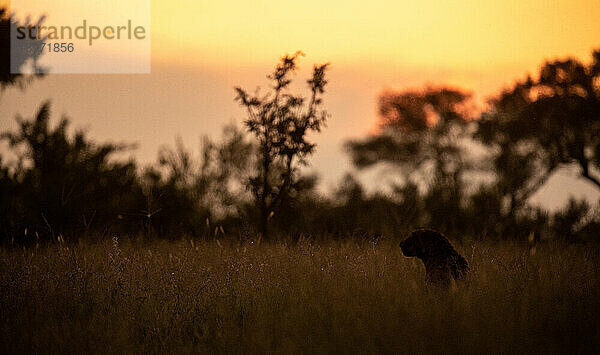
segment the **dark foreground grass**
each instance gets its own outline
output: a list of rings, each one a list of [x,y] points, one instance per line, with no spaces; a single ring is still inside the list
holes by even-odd
[[[507,244],[466,243],[459,248],[473,267],[470,279],[447,293],[439,293],[424,286],[424,268],[418,261],[403,257],[395,242],[385,241],[377,245],[347,242],[314,244],[302,242],[297,245],[228,245],[224,243],[180,241],[135,245],[112,243],[0,251],[0,353],[110,353],[217,352],[244,353],[253,352],[312,353],[432,352],[455,353],[597,353],[600,349],[600,268],[598,247],[551,244],[539,246],[534,256],[518,245]]]

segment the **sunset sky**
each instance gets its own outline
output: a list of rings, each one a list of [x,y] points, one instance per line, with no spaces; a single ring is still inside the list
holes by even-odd
[[[181,136],[188,147],[197,149],[201,134],[217,136],[223,124],[242,121],[244,114],[233,101],[233,87],[239,85],[249,89],[266,84],[265,77],[281,55],[301,50],[308,55],[301,60],[298,79],[305,80],[313,63],[331,62],[330,83],[325,103],[331,114],[327,130],[315,138],[319,146],[311,167],[323,178],[325,188],[331,185],[352,167],[341,146],[346,139],[365,135],[374,128],[376,120],[375,97],[384,88],[417,87],[426,84],[450,84],[470,90],[481,100],[536,69],[546,59],[573,56],[589,62],[592,49],[600,47],[600,0],[438,1],[317,1],[244,1],[152,0],[152,75],[51,75],[36,82],[24,91],[10,89],[0,96],[0,131],[14,126],[13,119],[17,112],[27,117],[33,115],[43,100],[52,99],[55,116],[65,114],[72,118],[74,126],[87,129],[95,139],[137,142],[136,156],[143,162],[154,162],[160,145],[173,143],[176,136]],[[568,177],[571,173],[565,171],[548,184],[537,199],[548,205],[562,202],[573,190],[576,196],[588,195],[595,191],[585,183]],[[40,1],[28,0],[29,9],[11,8],[19,16],[47,13],[49,24],[72,6],[82,6],[81,0]],[[116,11],[125,10],[125,1],[107,1]]]

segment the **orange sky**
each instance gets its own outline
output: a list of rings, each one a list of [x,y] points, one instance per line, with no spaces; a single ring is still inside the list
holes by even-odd
[[[484,0],[474,1],[456,0],[386,1],[380,0],[360,1],[339,0],[335,1],[309,0],[295,2],[287,1],[214,1],[178,0],[178,1],[153,1],[153,35],[158,48],[155,54],[164,59],[180,58],[181,53],[195,53],[214,63],[230,62],[233,57],[255,62],[270,61],[284,51],[293,51],[300,47],[315,58],[342,64],[373,62],[392,65],[444,67],[457,70],[476,69],[491,70],[508,66],[537,64],[541,58],[567,54],[578,56],[588,55],[591,46],[600,44],[600,1],[596,0]]]
[[[263,1],[234,0],[205,1],[193,0],[149,0],[152,8],[152,32],[155,60],[200,65],[210,64],[223,66],[240,61],[253,64],[270,63],[284,52],[292,52],[300,48],[317,60],[331,61],[340,65],[364,65],[366,70],[376,62],[380,71],[395,66],[444,68],[458,71],[469,70],[491,71],[508,67],[530,67],[539,63],[540,59],[560,55],[587,56],[591,47],[600,45],[600,1],[596,0],[439,0],[399,1],[379,0],[361,1],[343,0]],[[96,15],[103,5],[120,13],[135,11],[125,0],[106,0],[96,5],[78,0],[12,0],[13,8],[18,15],[44,13],[49,15],[48,22],[59,22],[69,17],[69,8],[89,8]],[[0,0],[1,5],[9,0]]]
[[[35,83],[24,92],[11,89],[0,96],[0,131],[13,126],[12,119],[16,113],[32,115],[43,99],[53,99],[56,115],[65,113],[72,117],[75,126],[87,128],[96,139],[125,140],[139,142],[138,157],[145,162],[154,161],[159,145],[173,142],[175,135],[181,135],[188,147],[198,147],[198,136],[205,134],[217,135],[223,123],[241,122],[244,114],[233,101],[233,86],[240,85],[249,88],[265,84],[265,76],[283,53],[301,50],[308,54],[300,63],[302,70],[298,79],[304,79],[313,63],[332,62],[326,105],[332,115],[326,130],[316,138],[319,147],[312,164],[329,185],[351,168],[341,146],[348,137],[360,137],[373,128],[376,119],[375,97],[384,88],[414,87],[429,83],[444,83],[465,87],[483,98],[535,70],[546,59],[572,55],[588,62],[592,48],[600,48],[600,0],[575,0],[384,1],[380,0],[362,1],[247,1],[152,0],[152,75],[51,75]],[[61,18],[60,14],[71,6],[82,6],[81,0],[13,0],[13,4],[25,3],[30,9],[17,14],[39,11],[48,13],[48,23]],[[567,179],[548,194],[566,196],[573,190],[582,195],[592,192],[586,184]],[[115,9],[125,8],[124,1],[106,0]]]

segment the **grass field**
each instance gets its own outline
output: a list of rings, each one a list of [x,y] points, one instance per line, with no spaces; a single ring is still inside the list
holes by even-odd
[[[471,264],[472,272],[468,281],[458,284],[445,294],[424,285],[424,267],[416,260],[403,257],[397,243],[385,240],[376,245],[370,243],[338,242],[258,245],[183,241],[130,244],[113,241],[99,244],[0,250],[0,353],[152,353],[175,352],[246,353],[250,352],[317,353],[429,352],[458,353],[598,353],[600,349],[600,255],[598,246],[542,244],[532,256],[525,246],[509,243],[464,243],[457,247]]]

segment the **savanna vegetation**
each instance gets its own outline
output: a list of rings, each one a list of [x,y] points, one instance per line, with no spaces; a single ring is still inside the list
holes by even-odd
[[[2,320],[0,324],[0,353],[224,353],[410,353],[592,353],[600,347],[600,248],[556,242],[541,245],[534,251],[516,243],[465,241],[457,247],[471,265],[472,270],[467,281],[457,284],[448,294],[424,287],[424,265],[402,255],[396,240],[381,240],[376,243],[359,240],[258,244],[256,240],[234,243],[219,239],[212,241],[158,241],[140,244],[114,239],[95,244],[55,245],[50,247],[3,250],[0,254],[0,301],[2,305]]]
[[[204,137],[201,152],[190,152],[181,143],[160,149],[155,165],[141,166],[133,159],[120,159],[133,145],[95,141],[82,131],[72,130],[68,117],[53,118],[50,101],[43,103],[35,117],[17,117],[16,129],[0,133],[4,149],[0,155],[0,353],[290,352],[315,353],[429,352],[444,353],[585,353],[600,349],[600,209],[589,202],[572,200],[561,210],[551,212],[530,203],[530,198],[559,169],[567,167],[600,190],[600,51],[595,51],[589,64],[574,58],[543,63],[537,76],[524,79],[492,98],[484,109],[475,106],[469,91],[444,85],[382,92],[378,100],[379,125],[374,134],[343,143],[355,170],[383,167],[396,181],[383,192],[369,193],[351,172],[329,194],[317,191],[318,177],[305,172],[316,146],[310,139],[327,125],[326,101],[328,64],[315,65],[307,83],[307,95],[291,91],[301,53],[284,56],[268,77],[268,86],[260,92],[236,87],[231,96],[244,110],[244,124],[225,126],[221,138]],[[402,256],[398,242],[416,227],[430,227],[446,234],[470,264],[470,275],[446,292],[425,286],[422,263]],[[8,28],[16,23],[0,11],[0,92],[8,87],[34,85],[40,75],[10,75]],[[23,64],[36,65],[39,52],[34,47],[23,54]]]
[[[309,137],[324,128],[328,115],[323,106],[328,65],[316,65],[308,82],[309,96],[291,93],[290,87],[300,54],[283,57],[270,76],[268,90],[252,95],[238,87],[233,97],[247,112],[243,127],[225,126],[221,140],[205,137],[199,155],[187,150],[182,144],[161,149],[156,165],[141,167],[134,161],[115,158],[119,153],[131,149],[132,145],[95,142],[84,133],[70,129],[68,117],[53,123],[50,102],[44,103],[34,118],[17,117],[17,130],[3,132],[0,138],[8,149],[0,162],[1,197],[0,240],[11,245],[64,240],[120,238],[213,238],[218,235],[237,239],[256,234],[267,240],[307,237],[316,239],[373,238],[406,234],[413,227],[426,226],[460,237],[487,240],[526,239],[533,234],[536,239],[560,239],[572,242],[598,241],[600,218],[598,207],[584,201],[571,201],[563,209],[552,213],[529,203],[530,198],[559,168],[568,168],[598,188],[600,160],[600,87],[600,52],[596,51],[589,65],[574,59],[544,63],[537,78],[528,78],[490,100],[488,109],[481,113],[474,109],[470,94],[461,89],[442,87],[383,92],[379,101],[380,121],[377,133],[344,144],[356,169],[382,167],[396,178],[386,193],[369,194],[351,173],[328,195],[316,191],[318,177],[304,172],[316,147]]]

